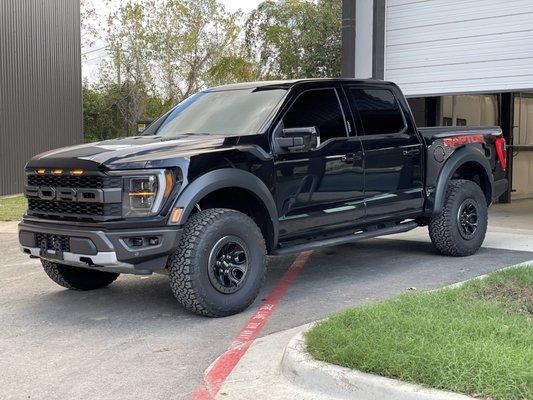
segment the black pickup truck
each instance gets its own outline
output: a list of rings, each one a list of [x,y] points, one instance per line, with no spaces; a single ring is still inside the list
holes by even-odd
[[[206,316],[225,316],[245,310],[257,296],[266,272],[266,255],[286,254],[407,231],[420,226],[428,226],[431,239],[439,253],[454,256],[472,255],[481,247],[487,228],[487,207],[507,189],[505,140],[499,127],[417,128],[406,100],[396,85],[383,81],[326,79],[237,84],[207,89],[188,98],[152,124],[142,135],[54,150],[34,157],[26,166],[28,210],[19,226],[19,239],[23,252],[41,260],[45,271],[57,284],[71,289],[88,290],[106,287],[122,273],[145,275],[157,272],[168,273],[173,294],[186,309]]]

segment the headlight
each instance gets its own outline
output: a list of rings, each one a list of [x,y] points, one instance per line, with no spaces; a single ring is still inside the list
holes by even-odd
[[[160,211],[163,204],[166,199],[171,192],[175,181],[172,171],[158,170],[145,170],[143,171],[124,171],[120,173],[124,178],[122,202],[122,214],[123,218],[136,217],[144,217],[154,215]]]

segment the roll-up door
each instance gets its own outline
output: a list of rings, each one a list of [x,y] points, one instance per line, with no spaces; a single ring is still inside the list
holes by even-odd
[[[385,61],[385,79],[396,82],[408,96],[420,96],[462,93],[517,91],[533,89],[533,0],[386,0]]]

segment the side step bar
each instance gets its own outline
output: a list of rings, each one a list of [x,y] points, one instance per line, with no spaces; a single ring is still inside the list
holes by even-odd
[[[318,248],[332,246],[355,242],[376,237],[399,233],[406,232],[419,227],[418,223],[412,221],[410,222],[402,223],[395,226],[355,233],[349,235],[338,237],[314,241],[283,248],[278,248],[273,251],[271,255],[284,255],[302,252],[303,251],[316,249]]]

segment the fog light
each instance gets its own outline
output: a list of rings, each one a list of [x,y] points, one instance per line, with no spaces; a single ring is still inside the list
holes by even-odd
[[[159,243],[159,238],[155,237],[150,237],[148,240],[149,245],[152,246],[157,246]]]
[[[130,238],[130,243],[132,247],[142,247],[143,245],[143,239],[139,237],[133,237],[135,238]]]

